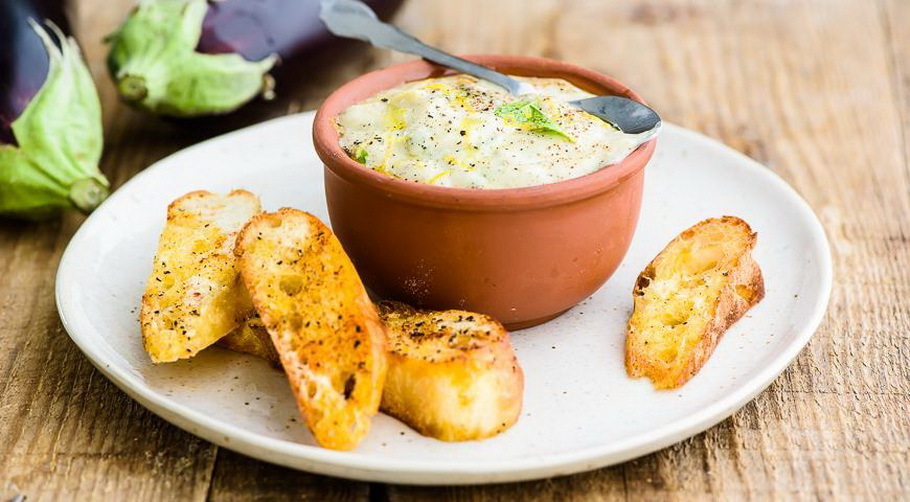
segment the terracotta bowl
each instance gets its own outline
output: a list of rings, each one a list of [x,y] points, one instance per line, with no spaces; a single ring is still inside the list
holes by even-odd
[[[492,315],[512,330],[536,325],[558,316],[599,289],[616,270],[630,244],[639,216],[645,166],[656,148],[653,140],[641,146],[623,161],[577,179],[527,188],[482,190],[440,187],[395,179],[367,168],[349,158],[340,146],[333,120],[342,110],[379,92],[406,82],[444,75],[452,72],[423,60],[391,66],[356,78],[330,95],[316,113],[313,132],[315,147],[325,165],[326,196],[332,227],[358,269],[365,284],[378,296],[436,309],[458,308]],[[569,64],[548,59],[499,55],[472,56],[467,58],[514,75],[562,78],[595,94],[621,95],[643,102],[638,95],[607,75]]]

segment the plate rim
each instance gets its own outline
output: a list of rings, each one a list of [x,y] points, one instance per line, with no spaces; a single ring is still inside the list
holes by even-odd
[[[418,459],[385,458],[355,452],[340,452],[256,434],[231,423],[218,420],[161,395],[141,379],[109,361],[92,346],[91,337],[80,334],[82,330],[67,314],[73,307],[64,294],[75,254],[86,238],[94,218],[100,218],[104,207],[127,195],[131,186],[140,184],[156,167],[215,141],[220,141],[266,126],[278,126],[282,122],[307,124],[316,112],[308,111],[262,122],[203,141],[158,160],[130,179],[81,224],[62,254],[55,278],[55,301],[62,324],[68,335],[94,366],[120,389],[150,411],[180,428],[219,446],[265,461],[315,473],[365,481],[397,483],[417,485],[450,485],[513,482],[572,474],[612,465],[656,451],[701,432],[726,419],[766,389],[792,362],[810,340],[824,319],[833,286],[833,264],[830,245],[819,218],[798,192],[771,169],[703,134],[671,124],[665,124],[666,130],[681,135],[705,148],[736,156],[743,168],[765,177],[788,199],[792,199],[811,229],[810,237],[821,272],[820,294],[807,319],[793,337],[793,341],[777,354],[767,366],[735,388],[729,395],[712,403],[693,415],[621,440],[562,453],[531,456],[518,460],[474,460],[470,463],[445,461],[424,462]]]

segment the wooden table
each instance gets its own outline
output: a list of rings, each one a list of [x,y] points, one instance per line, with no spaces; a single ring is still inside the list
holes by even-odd
[[[175,428],[139,406],[97,372],[65,334],[54,306],[54,275],[59,256],[83,218],[74,214],[44,225],[0,222],[0,501],[21,492],[31,500],[244,500],[448,500],[767,499],[896,499],[910,497],[910,84],[910,2],[904,0],[484,0],[412,0],[396,19],[426,41],[462,53],[514,53],[563,59],[609,73],[640,91],[669,120],[716,138],[762,162],[792,184],[810,203],[826,226],[835,260],[835,287],[826,319],[807,348],[772,386],[730,419],[676,446],[624,464],[581,475],[521,484],[454,488],[416,488],[336,480],[269,465],[217,447]],[[180,129],[119,105],[104,69],[101,37],[120,21],[133,0],[83,0],[78,8],[79,34],[101,92],[107,140],[102,167],[116,187],[156,160],[213,133]],[[319,61],[278,101],[256,107],[260,118],[315,108],[335,86],[362,72],[403,58],[376,51],[352,50],[342,61]]]

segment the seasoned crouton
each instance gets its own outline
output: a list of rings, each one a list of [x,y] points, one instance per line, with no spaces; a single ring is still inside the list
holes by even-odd
[[[523,373],[511,346],[508,333],[499,322],[488,316],[459,310],[437,311],[419,310],[398,302],[381,302],[379,306],[380,317],[385,324],[389,343],[389,368],[381,408],[385,412],[398,418],[422,434],[446,441],[460,441],[484,438],[500,433],[513,425],[519,417],[522,406],[524,382]]]
[[[245,320],[236,328],[217,342],[218,345],[237,352],[249,354],[266,360],[274,366],[280,368],[280,359],[272,341],[259,315],[255,314]]]
[[[634,310],[629,322],[626,343],[626,368],[629,375],[635,377],[647,376],[658,389],[678,388],[695,375],[707,361],[726,330],[764,297],[764,284],[760,268],[750,255],[756,243],[756,236],[747,223],[737,217],[726,216],[703,221],[680,234],[645,268],[638,278],[633,291]]]
[[[250,218],[260,211],[260,200],[248,191],[236,190],[224,196],[204,191],[191,192],[175,200],[168,208],[166,225],[161,235],[152,270],[143,295],[140,319],[144,345],[152,360],[157,363],[168,362],[190,357],[212,344],[232,330],[252,312],[252,305],[239,279],[232,252],[238,232]]]
[[[241,275],[256,308],[271,338],[308,426],[321,446],[333,449],[352,450],[368,432],[372,415],[378,411],[386,369],[385,336],[376,312],[355,269],[337,239],[327,227],[314,216],[299,210],[284,208],[274,213],[267,213],[254,217],[242,231],[235,250]]]

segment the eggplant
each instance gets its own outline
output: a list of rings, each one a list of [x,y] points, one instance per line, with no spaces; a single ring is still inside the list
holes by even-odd
[[[98,168],[103,142],[100,102],[90,74],[74,39],[63,34],[69,29],[63,0],[3,0],[0,4],[0,41],[4,45],[0,55],[0,216],[40,219],[54,214],[65,208],[75,208],[89,213],[109,194],[109,184]]]
[[[192,117],[230,113],[258,96],[268,99],[274,96],[274,81],[270,72],[279,61],[286,61],[338,39],[329,33],[319,18],[319,0],[141,0],[118,30],[106,38],[110,46],[107,63],[110,74],[120,95],[127,103],[155,114],[173,117]],[[400,0],[367,0],[381,15],[389,15],[400,4]]]
[[[42,41],[28,24],[28,18],[53,21],[66,34],[70,30],[63,2],[51,0],[26,2],[5,0],[0,6],[0,47],[4,48],[0,53],[0,144],[16,144],[11,128],[12,122],[19,116],[46,80],[49,67],[49,59],[48,52]]]

